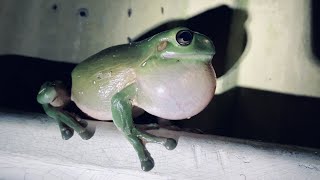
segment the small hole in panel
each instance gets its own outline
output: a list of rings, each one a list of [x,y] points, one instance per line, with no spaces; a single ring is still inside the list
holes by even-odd
[[[164,14],[164,7],[161,7],[161,14]]]
[[[131,17],[132,13],[132,8],[129,8],[127,14],[128,12],[128,17]]]
[[[51,10],[57,11],[58,7],[57,4],[53,4],[51,8],[53,9]]]
[[[89,15],[88,9],[86,8],[80,8],[78,11],[79,16],[84,17],[88,17]]]

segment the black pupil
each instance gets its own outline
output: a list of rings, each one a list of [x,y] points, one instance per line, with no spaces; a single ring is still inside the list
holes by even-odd
[[[189,45],[191,42],[193,38],[193,34],[189,31],[184,30],[179,32],[178,31],[177,38],[177,42],[181,45]]]

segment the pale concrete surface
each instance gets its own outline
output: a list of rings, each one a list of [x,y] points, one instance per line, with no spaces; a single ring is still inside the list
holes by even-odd
[[[163,130],[152,130],[153,133],[169,137],[178,138],[178,147],[172,151],[166,150],[163,146],[155,144],[148,144],[147,146],[155,161],[155,168],[149,172],[142,171],[136,154],[133,149],[112,123],[104,122],[89,122],[96,125],[96,132],[93,138],[86,141],[81,139],[76,135],[67,141],[62,140],[57,126],[53,120],[42,114],[14,113],[0,113],[1,136],[0,141],[0,179],[69,179],[102,179],[106,180],[125,179],[227,179],[320,179],[320,157],[317,150],[263,143],[213,136]]]
[[[240,2],[236,7],[248,12],[248,18],[246,22],[247,44],[245,50],[235,66],[226,74],[219,79],[217,83],[217,92],[222,93],[227,91],[232,88],[237,86],[256,89],[289,94],[316,97],[320,97],[320,66],[319,61],[312,52],[312,39],[311,8],[311,0],[299,1],[301,0],[280,0],[276,1],[272,0],[262,1],[249,0]],[[232,43],[244,43],[239,39],[239,35],[229,40],[229,47],[228,52],[233,53],[237,51],[233,49]],[[236,23],[238,17],[235,16],[232,20]]]

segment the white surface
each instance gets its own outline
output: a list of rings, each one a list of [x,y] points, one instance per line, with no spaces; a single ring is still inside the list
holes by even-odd
[[[96,132],[93,138],[87,141],[83,140],[76,134],[68,141],[62,140],[57,125],[49,118],[41,114],[14,114],[0,113],[0,135],[0,179],[67,179],[102,179],[106,180],[125,179],[232,179],[320,179],[320,158],[315,150],[305,150],[301,148],[285,147],[280,145],[260,143],[206,135],[202,135],[164,130],[152,131],[163,136],[178,138],[178,147],[172,151],[166,150],[163,146],[155,144],[148,144],[147,147],[155,160],[155,168],[149,172],[142,171],[136,154],[131,146],[117,130],[112,123],[104,122],[93,122],[96,126]]]

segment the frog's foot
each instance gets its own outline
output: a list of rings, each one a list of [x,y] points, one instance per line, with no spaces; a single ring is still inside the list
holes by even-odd
[[[177,142],[176,140],[171,138],[159,137],[148,133],[142,132],[136,129],[136,133],[139,138],[146,143],[155,143],[163,145],[166,149],[171,150],[175,149],[176,145],[177,147]]]
[[[132,145],[135,149],[138,154],[140,161],[141,165],[141,169],[144,171],[150,171],[154,166],[154,162],[150,154],[146,148],[144,144],[147,143],[155,143],[162,144],[166,149],[170,150],[174,149],[177,145],[177,143],[175,139],[169,138],[158,137],[150,134],[144,133],[140,131],[133,126],[132,126],[129,131],[125,130],[124,131],[126,135],[127,138]]]
[[[153,169],[154,165],[154,161],[151,156],[150,157],[144,160],[140,161],[141,165],[141,169],[144,171],[151,171],[149,170]]]
[[[88,126],[88,122],[81,118],[77,115],[73,113],[68,112],[66,113],[69,113],[70,116],[77,121],[80,125],[81,126],[85,128],[83,131],[79,132],[78,133],[81,138],[85,140],[87,140],[91,138],[92,136],[93,138],[94,132],[95,131],[90,130]]]
[[[136,136],[132,134],[128,135],[126,135],[126,137],[132,145],[138,154],[139,160],[140,160],[141,168],[144,171],[150,171],[154,166],[154,161],[150,154],[143,144],[140,139]]]
[[[70,139],[73,135],[74,134],[74,130],[62,122],[60,121],[58,121],[58,123],[60,130],[62,138],[62,139],[66,140]]]
[[[204,134],[204,133],[201,129],[195,128],[184,128],[174,125],[167,126],[163,126],[159,125],[160,128],[162,128],[173,131],[180,131],[192,133],[199,134]]]
[[[165,143],[164,144],[164,145],[168,150],[172,150],[175,149],[177,145],[177,141],[176,140],[171,138],[167,138]]]
[[[141,130],[145,131],[148,130],[153,130],[161,128],[165,128],[168,126],[162,127],[162,125],[161,124],[151,123],[152,124],[147,124],[137,125],[136,123],[137,130],[134,130],[139,138],[144,142],[147,143],[156,143],[161,144],[167,148],[165,149],[172,150],[177,146],[177,141],[171,138],[158,137],[147,133],[142,132]]]
[[[87,129],[84,130],[86,131],[80,132],[78,133],[81,138],[85,140],[87,140],[91,138],[92,136],[93,138],[94,132],[91,131]]]
[[[73,133],[73,130],[79,134],[81,138],[86,140],[91,138],[94,135],[89,130],[85,128],[88,124],[83,120],[79,120],[77,116],[67,112],[63,110],[63,107],[67,105],[70,101],[70,96],[67,91],[64,85],[59,80],[54,82],[47,82],[42,85],[37,97],[37,101],[42,105],[47,115],[54,119],[58,122],[62,138],[66,140],[72,137]]]
[[[174,131],[181,131],[193,133],[199,134],[203,134],[205,133],[201,130],[197,128],[186,128],[180,127],[176,125],[173,124],[172,121],[166,119],[160,118],[158,118],[159,129],[160,128],[162,128]]]
[[[148,124],[135,124],[135,126],[139,129],[144,131],[149,130],[155,130],[160,128],[160,126],[156,123],[152,123]]]
[[[76,114],[72,112],[65,112],[67,113],[72,117],[83,127],[87,127],[88,126],[88,122],[85,120],[81,118]]]

